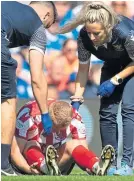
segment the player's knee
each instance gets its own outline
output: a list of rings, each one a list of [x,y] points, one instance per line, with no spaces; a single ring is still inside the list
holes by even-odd
[[[40,144],[35,140],[32,140],[28,141],[26,145],[24,151],[24,155],[26,153],[29,148],[34,146],[40,148],[41,150]]]
[[[71,156],[73,151],[77,146],[81,145],[85,147],[87,147],[86,141],[84,140],[80,141],[82,140],[78,140],[74,139],[75,140],[71,140],[66,143],[66,148],[67,154],[68,152]]]

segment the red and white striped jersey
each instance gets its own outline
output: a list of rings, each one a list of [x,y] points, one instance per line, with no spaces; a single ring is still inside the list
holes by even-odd
[[[16,128],[15,135],[20,138],[22,138],[26,140],[35,140],[40,143],[41,147],[44,148],[48,145],[50,145],[50,144],[56,147],[66,142],[68,138],[77,139],[86,139],[86,131],[85,126],[80,115],[76,110],[72,108],[73,114],[72,120],[70,124],[67,128],[60,130],[61,131],[57,134],[54,130],[50,135],[46,136],[44,133],[44,130],[41,122],[41,118],[40,111],[36,102],[37,101],[33,101],[29,102],[22,107],[18,113],[17,118]],[[50,99],[48,101],[48,106],[53,102],[56,100]]]

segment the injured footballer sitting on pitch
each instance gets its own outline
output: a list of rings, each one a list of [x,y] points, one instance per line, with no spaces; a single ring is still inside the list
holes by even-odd
[[[16,129],[11,151],[11,160],[12,164],[16,167],[18,172],[25,174],[32,174],[55,175],[69,175],[76,163],[82,170],[94,175],[106,175],[107,171],[114,159],[115,155],[114,148],[110,145],[105,146],[102,151],[100,158],[98,158],[94,152],[88,149],[88,145],[86,141],[86,129],[81,116],[76,109],[73,108],[72,105],[64,101],[48,99],[49,113],[52,119],[53,123],[53,129],[51,134],[47,135],[45,133],[41,121],[41,114],[36,101],[29,102],[22,107],[19,111],[17,117]]]

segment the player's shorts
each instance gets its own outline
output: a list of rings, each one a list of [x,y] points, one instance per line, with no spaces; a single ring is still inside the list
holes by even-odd
[[[6,39],[6,35],[5,31],[1,30],[1,100],[2,102],[7,99],[14,98],[16,97],[16,75],[17,61],[12,58],[8,46],[9,46],[9,42],[7,38]]]

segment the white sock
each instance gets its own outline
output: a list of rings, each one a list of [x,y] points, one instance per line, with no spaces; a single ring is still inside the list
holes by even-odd
[[[92,172],[96,173],[98,166],[99,162],[97,162],[93,165],[92,170]]]
[[[45,159],[41,162],[40,168],[41,172],[46,173],[44,174],[48,174],[48,168],[46,164]]]

